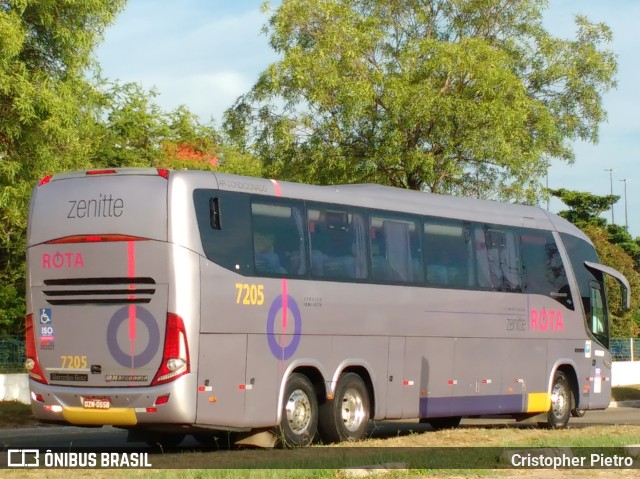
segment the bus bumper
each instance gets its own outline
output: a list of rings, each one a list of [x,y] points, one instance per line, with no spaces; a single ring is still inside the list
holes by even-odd
[[[183,424],[194,424],[196,415],[196,374],[188,374],[171,383],[154,387],[104,388],[84,388],[46,385],[30,380],[31,404],[34,417],[40,421],[69,424],[81,426],[100,426],[104,425],[123,426],[133,426],[146,423]],[[100,399],[101,408],[86,407],[86,398]]]

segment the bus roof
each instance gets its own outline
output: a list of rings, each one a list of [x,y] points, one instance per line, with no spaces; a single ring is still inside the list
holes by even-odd
[[[528,227],[567,233],[581,238],[591,243],[588,237],[577,227],[563,218],[540,207],[471,198],[430,193],[374,184],[353,184],[329,186],[321,186],[234,175],[216,172],[182,170],[170,172],[175,179],[181,178],[187,183],[202,185],[203,175],[216,177],[217,187],[222,190],[242,192],[356,206],[424,215],[521,227]]]
[[[474,221],[518,227],[529,227],[571,234],[591,243],[589,239],[579,228],[557,215],[539,207],[464,197],[437,194],[374,184],[355,184],[324,186],[311,185],[208,171],[192,170],[172,170],[168,176],[169,184],[180,185],[179,190],[186,192],[198,188],[209,188],[271,196],[279,196],[319,202],[341,204],[446,218]],[[123,175],[166,176],[168,171],[149,168],[113,168],[115,169],[66,172],[57,174],[52,177],[52,181],[90,176],[96,177],[117,177]]]

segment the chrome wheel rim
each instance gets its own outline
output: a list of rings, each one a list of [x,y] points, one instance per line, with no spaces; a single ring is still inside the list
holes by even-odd
[[[362,424],[365,418],[365,410],[361,395],[354,389],[350,389],[345,392],[342,398],[341,412],[342,420],[346,429],[352,432],[357,431]]]
[[[295,389],[290,395],[285,408],[288,423],[292,432],[299,435],[304,433],[308,430],[311,420],[312,410],[309,398],[305,392],[299,389]]]
[[[552,411],[555,417],[559,419],[563,418],[566,414],[568,410],[569,404],[569,399],[568,392],[561,383],[556,383],[553,388],[551,396],[552,407]]]

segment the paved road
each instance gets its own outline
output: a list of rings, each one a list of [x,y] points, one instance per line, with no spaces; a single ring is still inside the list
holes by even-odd
[[[94,447],[99,448],[108,447],[139,450],[147,446],[143,443],[127,443],[127,432],[112,427],[92,428],[83,428],[67,426],[42,426],[44,427],[13,429],[0,429],[0,444],[4,447],[10,448],[87,447]],[[634,407],[619,407],[608,409],[604,411],[588,411],[583,418],[571,418],[570,426],[576,428],[607,424],[617,424],[640,425],[640,408]],[[404,421],[388,421],[372,424],[371,428],[372,436],[382,438],[405,434],[425,432],[429,430],[430,426]],[[531,424],[517,424],[512,420],[487,418],[483,419],[464,419],[460,426],[467,428],[493,426],[497,428],[508,426],[515,427],[531,427]],[[181,448],[193,449],[200,446],[190,435],[181,443]]]

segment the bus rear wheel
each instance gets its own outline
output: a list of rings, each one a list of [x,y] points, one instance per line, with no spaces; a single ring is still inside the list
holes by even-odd
[[[285,447],[301,447],[309,445],[312,443],[316,435],[318,423],[318,404],[314,388],[308,378],[304,374],[294,373],[289,378],[286,383],[279,437]]]
[[[547,416],[547,424],[549,428],[558,429],[566,427],[571,416],[572,394],[569,382],[565,374],[561,371],[556,371],[551,391],[551,406]]]
[[[356,441],[361,439],[365,436],[370,414],[370,403],[368,391],[364,382],[358,374],[352,373],[346,373],[338,379],[334,399],[326,402],[320,407],[319,424],[320,435],[324,442]]]

